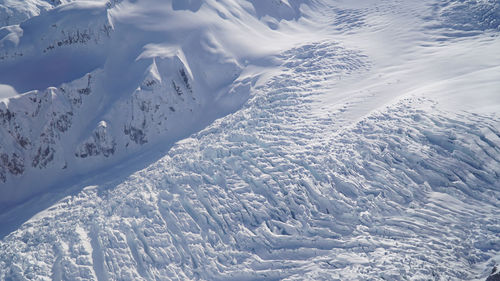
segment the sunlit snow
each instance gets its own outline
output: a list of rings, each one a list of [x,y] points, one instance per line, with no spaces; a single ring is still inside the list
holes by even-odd
[[[494,0],[367,0],[138,0],[84,1],[0,0],[0,280],[482,280],[500,278],[500,38],[500,4]]]

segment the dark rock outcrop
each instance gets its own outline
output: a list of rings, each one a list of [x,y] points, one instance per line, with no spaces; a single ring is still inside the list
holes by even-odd
[[[500,268],[497,264],[492,270],[492,271],[490,275],[486,280],[487,281],[500,281]]]

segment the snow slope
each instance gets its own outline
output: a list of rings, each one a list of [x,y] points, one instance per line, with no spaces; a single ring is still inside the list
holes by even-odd
[[[25,1],[17,0],[2,0],[0,3],[0,26],[7,26],[21,23],[25,20],[40,14],[40,13],[51,9],[55,6],[66,2],[68,1],[52,0],[23,0]]]
[[[282,18],[296,20],[300,16],[299,1],[272,5],[257,1],[230,1],[226,3],[211,1],[202,5],[196,2],[168,2],[151,0],[138,2],[123,2],[76,1],[59,6],[19,24],[1,28],[0,51],[0,81],[2,85],[2,95],[11,98],[0,101],[1,135],[0,189],[3,195],[0,200],[4,204],[11,205],[23,200],[59,182],[113,165],[162,143],[170,143],[203,127],[216,118],[236,109],[246,100],[258,73],[242,72],[246,65],[257,63],[266,66],[274,64],[262,58],[281,47],[279,39],[289,35],[274,30]],[[255,40],[263,44],[260,48],[254,46]],[[196,20],[191,19],[196,11]]]
[[[107,41],[91,43],[109,47],[102,67],[60,88],[89,89],[89,104],[72,110],[77,129],[60,138],[80,160],[67,163],[84,173],[108,157],[121,164],[100,174],[88,174],[83,182],[57,185],[35,197],[1,212],[2,238],[0,242],[0,279],[11,280],[262,280],[485,280],[500,261],[500,125],[498,5],[495,1],[394,1],[390,0],[309,2],[308,6],[299,1],[173,1],[164,6],[155,6],[149,0],[118,4],[106,13],[114,34]],[[167,120],[167,128],[179,128],[177,133],[166,135],[155,124],[173,103],[176,107]],[[11,106],[41,91],[9,99],[3,103]],[[158,32],[169,35],[164,42],[150,41]],[[106,85],[106,81],[114,81],[121,76],[127,85]],[[49,97],[59,96],[59,88],[48,88]],[[197,99],[199,103],[175,100],[187,96]],[[169,142],[193,133],[168,149]],[[195,15],[200,16],[192,22],[178,19]],[[87,123],[87,111],[98,114]],[[115,48],[121,42],[130,42],[130,47]],[[162,21],[166,12],[171,18],[169,24]],[[80,131],[78,140],[67,141]],[[220,70],[230,74],[212,76]],[[471,15],[466,22],[460,14]]]

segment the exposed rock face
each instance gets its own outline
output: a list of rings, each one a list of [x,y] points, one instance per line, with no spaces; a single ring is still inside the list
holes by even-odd
[[[128,113],[122,117],[125,117],[119,122],[123,122],[123,133],[135,144],[142,145],[149,142],[150,138],[163,135],[168,130],[171,125],[170,117],[193,113],[193,110],[199,110],[200,105],[199,100],[193,91],[189,77],[185,69],[187,67],[177,55],[167,59],[153,58],[151,65],[148,68],[142,83],[132,94],[130,99],[116,105],[113,109],[114,113],[123,112],[123,108],[129,109]],[[129,142],[124,145],[128,146]]]
[[[492,270],[491,274],[490,275],[486,280],[487,281],[500,281],[500,268],[497,264]]]
[[[103,155],[105,157],[109,157],[114,154],[116,145],[116,143],[112,136],[111,137],[108,129],[108,125],[105,121],[101,121],[96,128],[91,136],[83,143],[78,147],[75,156],[82,158],[93,156]]]
[[[79,46],[92,44],[101,45],[110,39],[113,28],[111,23],[108,18],[106,6],[102,5],[93,5],[80,4],[83,2],[75,2],[47,11],[48,16],[44,17],[33,17],[17,25],[0,27],[0,61],[8,61],[29,55],[39,55],[50,54],[59,49],[70,46]],[[31,33],[37,33],[36,40],[33,43]],[[87,14],[81,12],[87,10]],[[50,17],[50,21],[45,20]]]
[[[63,158],[61,148],[63,148],[61,141],[73,125],[75,114],[79,113],[83,100],[92,93],[90,89],[94,82],[90,74],[71,83],[62,85],[58,88],[51,87],[45,91],[33,91],[7,101],[0,101],[0,132],[2,136],[0,143],[0,181],[5,182],[11,177],[18,177],[23,175],[28,166],[39,169],[47,168],[59,155],[59,159]]]
[[[18,175],[23,173],[24,171],[24,163],[23,159],[19,157],[16,153],[14,153],[10,155],[6,153],[2,153],[1,155],[0,153],[0,178],[4,183],[6,179],[6,173],[8,172],[12,174],[13,175]]]
[[[96,93],[94,89],[102,76],[102,71],[98,70],[70,83],[62,85],[58,88],[51,87],[44,91],[33,91],[8,101],[0,101],[0,133],[4,136],[0,141],[0,181],[6,183],[11,178],[21,177],[26,171],[26,165],[39,170],[50,169],[67,169],[74,161],[73,157],[81,160],[101,156],[107,159],[119,151],[134,149],[168,135],[169,128],[178,126],[179,120],[174,116],[188,116],[199,110],[201,105],[193,87],[192,77],[183,62],[176,56],[166,59],[154,58],[145,72],[144,77],[139,87],[128,96],[110,107],[109,112],[104,115],[104,121],[99,121],[89,133],[85,133],[85,127],[92,124],[92,111],[99,106],[98,102],[103,98],[103,93]],[[86,136],[83,141],[72,140],[75,134]],[[66,153],[69,149],[75,152],[71,154]],[[75,129],[75,121],[78,125]]]

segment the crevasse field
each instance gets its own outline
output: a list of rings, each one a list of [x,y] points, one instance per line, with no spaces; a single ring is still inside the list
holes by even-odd
[[[0,280],[484,280],[499,281],[500,245],[500,2],[496,0],[197,0],[0,0]]]

